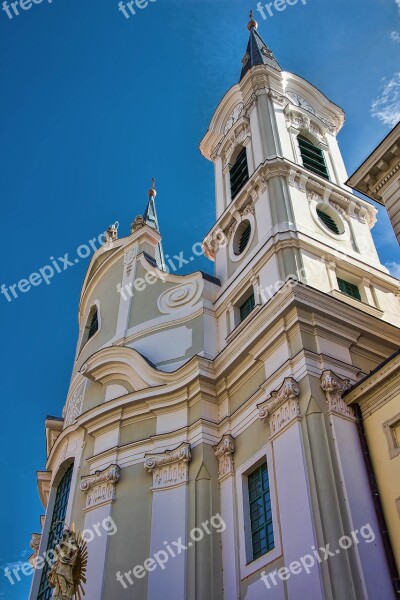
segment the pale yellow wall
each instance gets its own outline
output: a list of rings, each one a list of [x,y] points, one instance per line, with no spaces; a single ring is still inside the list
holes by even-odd
[[[382,501],[384,511],[395,555],[398,568],[400,569],[400,516],[397,510],[395,500],[400,498],[400,454],[396,457],[392,459],[390,457],[388,444],[386,436],[384,432],[383,423],[395,417],[400,414],[400,389],[385,405],[374,412],[365,419],[364,424],[368,443]]]

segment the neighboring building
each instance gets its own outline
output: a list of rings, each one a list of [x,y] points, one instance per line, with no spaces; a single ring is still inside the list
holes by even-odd
[[[383,512],[398,569],[400,569],[400,351],[398,351],[345,394],[345,400],[348,405],[353,407],[362,419],[367,444],[373,468],[369,470],[371,475],[370,479],[374,496],[378,497],[377,490],[379,490]]]
[[[350,178],[347,183],[350,187],[367,196],[382,205],[386,207],[394,230],[400,244],[400,124],[399,122],[388,135],[355,172]]]
[[[111,230],[109,242],[93,256],[82,289],[79,310],[79,337],[70,387],[63,412],[64,424],[53,418],[46,420],[47,470],[38,473],[39,492],[47,510],[38,555],[55,545],[65,522],[93,532],[110,516],[118,528],[116,535],[93,534],[88,543],[87,599],[137,598],[141,600],[278,600],[287,599],[384,600],[394,597],[393,576],[387,560],[360,447],[354,411],[341,399],[349,382],[356,383],[397,350],[400,324],[398,282],[379,261],[370,230],[377,210],[346,188],[347,175],[336,137],[344,122],[343,111],[306,80],[283,70],[262,40],[252,19],[239,83],[231,87],[218,106],[200,148],[204,156],[214,163],[216,183],[216,222],[204,241],[208,256],[215,260],[216,279],[200,272],[184,276],[166,272],[152,188],[145,216],[135,219],[129,236],[118,240]],[[46,600],[51,597],[45,568],[35,573],[30,599]],[[163,566],[145,560],[161,552],[168,557]],[[306,554],[314,563],[310,568],[299,562]],[[187,550],[173,543],[181,539]]]

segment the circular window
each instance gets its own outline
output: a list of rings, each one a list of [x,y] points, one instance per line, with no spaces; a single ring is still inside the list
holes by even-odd
[[[327,228],[333,233],[338,235],[340,234],[339,227],[336,221],[326,212],[322,210],[318,209],[316,209],[316,210],[318,217]]]
[[[245,220],[239,225],[236,231],[233,242],[233,250],[235,255],[239,255],[243,253],[247,246],[248,246],[251,234],[251,225],[249,221]]]

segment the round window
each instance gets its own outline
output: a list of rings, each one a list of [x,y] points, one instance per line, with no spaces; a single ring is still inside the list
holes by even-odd
[[[316,210],[319,220],[333,233],[338,235],[342,232],[339,231],[339,227],[337,223],[332,217],[331,215],[324,211],[322,210],[318,209]]]
[[[247,220],[243,220],[237,228],[233,241],[233,250],[235,255],[239,255],[242,254],[248,245],[250,239],[251,233],[251,223]]]

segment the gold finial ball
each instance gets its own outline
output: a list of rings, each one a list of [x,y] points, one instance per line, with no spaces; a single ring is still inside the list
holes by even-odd
[[[148,192],[148,196],[151,197],[155,197],[157,195],[156,192],[155,186],[156,180],[155,178],[152,178],[152,187]]]
[[[253,15],[253,11],[250,11],[249,18],[250,16],[250,20],[247,26],[247,27],[250,32],[253,28],[257,30],[258,28],[258,24]]]

